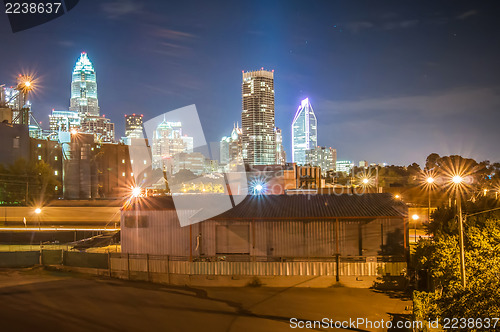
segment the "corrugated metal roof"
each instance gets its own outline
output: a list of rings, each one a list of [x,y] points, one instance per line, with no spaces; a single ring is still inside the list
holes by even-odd
[[[316,195],[258,195],[245,197],[241,203],[215,217],[207,216],[207,219],[298,219],[321,218],[356,218],[407,217],[407,208],[401,201],[393,199],[392,194],[332,195],[318,194]],[[216,198],[211,195],[187,195],[175,197],[175,201],[180,200],[190,201],[193,210],[199,210],[196,215],[197,219],[202,217],[204,212],[203,206],[221,199],[220,195]],[[140,205],[140,209],[151,210],[173,210],[174,206],[172,197],[164,197],[160,198],[148,197],[146,203]]]

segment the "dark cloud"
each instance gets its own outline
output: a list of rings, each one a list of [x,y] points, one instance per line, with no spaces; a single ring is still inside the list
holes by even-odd
[[[411,20],[407,20],[399,21],[387,22],[383,24],[383,29],[387,30],[398,29],[403,29],[410,28],[416,26],[419,22],[419,20],[415,19]]]
[[[495,125],[491,120],[500,107],[500,86],[490,88],[460,88],[429,95],[401,96],[342,101],[324,100],[315,107],[319,124],[318,129],[321,142],[335,142],[333,147],[340,148],[340,158],[369,159],[375,162],[403,163],[420,162],[431,152],[446,154],[457,153],[480,159],[489,153],[490,157],[496,160],[500,157],[492,148],[495,135]]]
[[[402,29],[411,28],[419,24],[419,20],[415,19],[410,19],[406,20],[384,20],[379,22],[363,21],[356,21],[345,24],[346,29],[354,33],[358,33],[364,30],[374,29],[383,30],[387,30]]]
[[[352,32],[357,33],[361,31],[362,30],[369,29],[374,27],[374,25],[372,22],[364,21],[357,21],[355,22],[351,22],[346,24],[346,29]]]
[[[392,116],[401,114],[415,116],[425,121],[438,118],[446,119],[446,117],[467,114],[481,110],[486,113],[500,108],[500,87],[493,88],[463,88],[446,91],[432,95],[399,96],[395,97],[365,99],[361,100],[339,101],[325,100],[318,106],[322,109],[329,113],[338,121],[338,116],[347,114],[351,117],[355,117],[361,119],[372,118],[375,120],[380,119],[382,115]]]
[[[121,17],[125,15],[138,13],[142,9],[142,4],[135,1],[129,0],[117,0],[115,1],[105,2],[100,5],[101,10],[105,13],[108,18],[115,19]]]
[[[191,33],[175,30],[164,28],[157,27],[152,29],[152,34],[160,38],[163,38],[173,40],[183,40],[197,38],[197,36]]]
[[[455,17],[458,18],[456,19],[463,20],[469,18],[473,16],[478,15],[479,12],[476,10],[469,10]]]

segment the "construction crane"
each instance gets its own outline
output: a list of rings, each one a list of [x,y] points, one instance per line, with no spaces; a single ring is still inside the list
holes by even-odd
[[[12,88],[13,92],[8,96],[1,94],[0,103],[0,107],[7,107],[12,108],[13,112],[12,123],[24,124],[30,126],[31,123],[34,123],[38,131],[41,133],[42,129],[39,123],[31,112],[31,106],[28,101],[28,96],[36,90],[37,84],[37,79],[32,75],[25,75],[19,74],[17,80],[17,84],[15,88]],[[5,90],[5,84],[0,86],[0,89]],[[18,101],[13,103],[16,99]]]

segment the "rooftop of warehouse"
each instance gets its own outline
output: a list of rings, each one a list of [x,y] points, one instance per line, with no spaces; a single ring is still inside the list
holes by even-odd
[[[138,209],[143,210],[176,210],[193,210],[197,218],[210,219],[293,219],[332,218],[404,218],[407,214],[407,206],[399,200],[394,199],[392,195],[387,193],[380,194],[372,193],[358,195],[351,195],[347,194],[337,195],[320,194],[308,195],[260,195],[236,196],[200,194],[156,197],[141,197],[133,204],[124,210]]]

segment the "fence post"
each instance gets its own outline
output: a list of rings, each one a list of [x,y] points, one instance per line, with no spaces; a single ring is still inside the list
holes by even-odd
[[[130,281],[130,256],[129,258],[130,254],[128,252],[127,255],[127,276]]]
[[[111,263],[110,252],[108,248],[108,273],[110,278],[112,275]]]
[[[336,280],[338,283],[340,279],[339,277],[340,265],[340,261],[339,256],[340,258],[340,254],[336,254]]]
[[[169,263],[170,259],[169,261],[169,256],[168,254],[166,259],[167,273],[167,284],[170,284],[170,271]]]
[[[150,272],[149,257],[149,254],[146,254],[147,271],[147,279],[150,283],[151,279]]]

